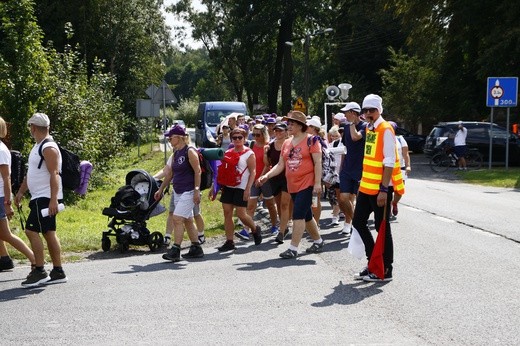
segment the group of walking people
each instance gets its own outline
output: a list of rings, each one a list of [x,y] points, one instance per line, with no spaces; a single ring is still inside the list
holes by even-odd
[[[316,200],[320,200],[323,192],[322,171],[322,146],[330,148],[340,160],[338,164],[339,183],[327,186],[333,202],[333,223],[338,223],[335,219],[341,211],[345,216],[345,222],[341,232],[348,237],[355,228],[364,243],[367,262],[371,257],[374,247],[374,239],[368,227],[368,219],[373,212],[377,231],[382,222],[386,222],[386,234],[384,246],[384,277],[378,277],[369,272],[368,266],[355,275],[355,279],[370,281],[392,281],[393,259],[393,240],[389,221],[391,212],[397,215],[397,202],[404,192],[404,176],[410,171],[409,158],[401,160],[403,144],[396,138],[393,124],[383,119],[382,99],[379,95],[371,94],[365,97],[361,106],[355,102],[348,102],[335,117],[335,124],[327,137],[321,128],[318,118],[308,118],[303,112],[291,111],[285,117],[275,120],[269,135],[268,121],[255,123],[250,131],[234,120],[226,119],[221,125],[222,134],[218,144],[227,145],[227,154],[237,154],[236,170],[240,173],[239,182],[210,190],[213,199],[219,191],[224,217],[225,241],[218,249],[221,253],[236,249],[234,235],[244,239],[253,238],[256,246],[262,243],[262,230],[255,222],[253,216],[260,196],[269,212],[270,228],[269,233],[275,234],[276,243],[283,243],[292,221],[292,231],[290,243],[287,249],[279,254],[281,258],[289,259],[298,257],[300,242],[306,230],[313,243],[306,249],[305,253],[321,253],[325,244],[320,234],[319,215],[321,211]],[[183,231],[187,229],[191,244],[190,248],[183,258],[199,258],[204,256],[200,239],[203,229],[198,232],[194,222],[194,211],[200,216],[200,166],[196,151],[189,143],[189,137],[184,128],[176,125],[165,134],[175,151],[164,168],[166,176],[156,195],[158,200],[172,179],[174,190],[166,229],[174,229],[174,242],[163,258],[170,261],[179,261]],[[235,214],[245,228],[235,234]],[[252,139],[248,140],[249,131]]]

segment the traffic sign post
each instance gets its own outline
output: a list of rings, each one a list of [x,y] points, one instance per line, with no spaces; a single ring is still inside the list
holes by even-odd
[[[517,107],[518,85],[518,77],[488,77],[487,82],[487,107]]]
[[[509,127],[510,107],[517,107],[518,87],[518,77],[488,77],[487,82],[487,94],[486,103],[487,107],[491,107],[490,122],[490,129],[489,134],[490,138],[489,149],[489,157],[488,168],[491,169],[492,159],[492,135],[493,113],[494,107],[500,107],[507,108],[506,128],[509,133]],[[508,170],[509,154],[509,135],[506,138],[505,166]]]

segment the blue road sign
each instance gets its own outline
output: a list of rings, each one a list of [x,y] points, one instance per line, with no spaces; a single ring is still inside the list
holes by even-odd
[[[518,77],[488,77],[487,82],[487,107],[517,107],[518,85]]]

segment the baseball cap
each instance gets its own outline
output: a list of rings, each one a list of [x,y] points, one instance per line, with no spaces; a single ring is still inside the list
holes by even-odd
[[[361,108],[359,104],[355,102],[348,102],[344,107],[340,109],[340,110],[344,112],[352,110],[357,112],[359,113],[361,112]]]
[[[43,127],[49,127],[50,125],[50,121],[48,116],[44,113],[35,113],[27,122],[29,125],[32,124],[36,126]]]

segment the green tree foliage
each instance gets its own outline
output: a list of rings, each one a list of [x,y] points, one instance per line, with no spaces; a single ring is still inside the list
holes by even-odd
[[[42,33],[37,24],[33,14],[32,1],[26,0],[0,2],[0,18],[1,22],[0,33],[0,115],[11,124],[10,130],[12,147],[24,151],[24,145],[30,139],[26,124],[27,120],[38,107],[40,98],[48,93],[47,82],[47,73],[49,68],[41,42]]]
[[[387,6],[392,9],[402,17],[404,22],[410,29],[407,40],[411,53],[437,71],[439,77],[432,91],[436,96],[432,100],[441,112],[440,116],[430,114],[430,117],[440,117],[444,120],[453,119],[481,120],[489,111],[485,108],[486,76],[517,76],[520,69],[520,53],[519,42],[520,25],[518,21],[520,9],[514,2],[503,0],[491,2],[482,0],[470,1],[439,0],[423,1],[396,0],[387,2]],[[431,58],[434,54],[440,54],[441,60]],[[439,65],[431,64],[439,61]]]
[[[397,52],[390,47],[390,67],[387,69],[382,69],[381,73],[384,89],[383,96],[385,103],[385,108],[389,110],[389,119],[404,122],[408,128],[416,128],[419,123],[428,122],[432,123],[442,119],[431,118],[430,115],[439,114],[432,97],[432,88],[438,84],[438,76],[437,71],[424,61],[420,60],[417,56],[410,57],[401,51]]]
[[[103,72],[104,65],[98,61],[94,61],[93,68],[89,73],[86,63],[79,52],[66,46],[65,53],[60,53],[51,48],[48,52],[48,58],[50,65],[49,78],[50,84],[54,86],[50,97],[44,99],[42,110],[48,114],[51,120],[51,133],[57,141],[79,155],[82,160],[89,160],[95,167],[97,172],[103,172],[109,169],[111,160],[120,154],[123,149],[123,129],[127,121],[122,111],[122,105],[120,100],[113,92],[116,82],[112,75]],[[95,175],[99,177],[103,175]]]
[[[163,62],[170,47],[169,34],[159,7],[163,5],[163,0],[69,0],[65,2],[50,0],[40,0],[36,3],[39,22],[45,33],[45,40],[54,42],[57,51],[62,51],[65,43],[73,45],[80,44],[80,52],[89,65],[94,65],[96,60],[106,61],[104,69],[117,77],[116,92],[123,102],[124,111],[128,115],[135,113],[135,103],[136,99],[144,96],[144,92],[151,83],[158,83],[163,79],[165,68]],[[66,22],[70,22],[78,33],[72,40],[67,41],[63,34],[63,28]]]

